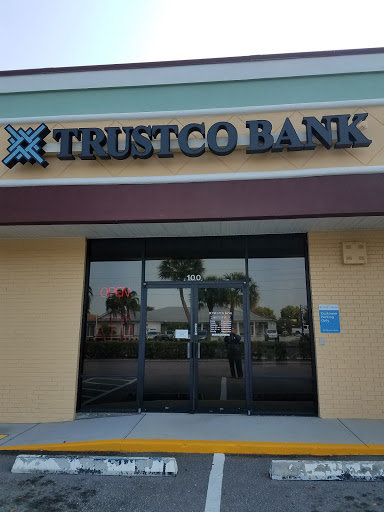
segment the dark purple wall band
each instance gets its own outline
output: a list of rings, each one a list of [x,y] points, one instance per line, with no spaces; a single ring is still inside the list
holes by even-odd
[[[0,225],[23,224],[50,224],[147,222],[258,219],[377,215],[384,214],[384,174],[357,175],[263,180],[154,184],[118,185],[80,185],[0,188]]]

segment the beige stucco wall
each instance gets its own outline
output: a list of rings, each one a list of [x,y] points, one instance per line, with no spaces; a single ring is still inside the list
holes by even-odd
[[[322,115],[341,114],[353,114],[359,112],[368,112],[368,117],[364,124],[359,125],[365,135],[374,141],[368,148],[328,149],[318,146],[314,151],[267,153],[247,156],[245,148],[236,149],[231,155],[223,157],[214,156],[208,149],[200,158],[191,158],[183,155],[180,151],[176,151],[173,158],[161,159],[154,155],[146,160],[135,160],[130,157],[124,161],[98,159],[89,161],[77,158],[73,161],[60,161],[54,156],[44,155],[50,166],[44,169],[37,164],[33,166],[17,164],[13,169],[9,170],[4,166],[0,166],[0,179],[62,178],[134,176],[161,176],[286,170],[331,167],[343,167],[365,165],[384,165],[384,107],[344,108],[321,110],[308,110],[277,112],[269,112],[253,114],[206,117],[202,116],[194,117],[158,119],[151,118],[145,119],[80,122],[47,124],[51,131],[56,128],[97,127],[103,129],[109,126],[130,126],[164,124],[176,124],[181,128],[190,122],[205,123],[207,128],[219,121],[230,121],[237,129],[239,134],[248,134],[245,121],[256,119],[268,119],[273,125],[272,133],[279,133],[287,116],[298,132],[306,132],[302,120],[303,116],[314,116],[321,120]],[[5,130],[0,130],[0,154],[7,154],[8,140],[9,136]],[[45,140],[54,144],[52,133]],[[219,132],[219,137],[226,132]],[[26,128],[31,125],[22,125]]]
[[[38,240],[0,240],[0,422],[41,422],[73,420],[75,412],[77,381],[85,264],[85,239],[60,239]]]
[[[361,418],[384,419],[384,235],[384,231],[351,231],[349,232],[335,232],[309,233],[309,256],[313,309],[320,417]],[[318,308],[320,304],[339,304],[341,330],[341,334],[328,334],[320,333],[320,328]],[[366,264],[343,264],[343,241],[366,242],[368,260]],[[319,345],[319,337],[325,338],[325,345]]]

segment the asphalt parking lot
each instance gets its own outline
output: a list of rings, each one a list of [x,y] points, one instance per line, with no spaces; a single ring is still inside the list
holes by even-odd
[[[213,455],[175,454],[179,470],[177,477],[124,477],[85,475],[32,475],[14,474],[10,472],[16,455],[3,453],[0,457],[0,512],[90,512],[119,512],[162,512],[166,511],[179,512],[334,512],[384,512],[384,482],[305,482],[273,481],[268,477],[271,457],[239,456],[231,455],[225,456],[221,484],[210,480]]]

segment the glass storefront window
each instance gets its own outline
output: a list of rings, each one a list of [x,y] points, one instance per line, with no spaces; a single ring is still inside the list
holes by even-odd
[[[316,414],[316,403],[307,286],[305,251],[305,235],[210,237],[98,240],[89,243],[90,268],[88,292],[86,296],[87,313],[82,350],[79,401],[79,408],[86,411],[131,410],[158,410],[224,412],[250,411],[256,414]],[[237,344],[229,345],[228,334],[215,328],[230,318],[232,333],[240,338]]]
[[[257,306],[251,307],[250,318],[251,327],[253,408],[256,412],[314,413],[314,400],[311,340],[309,329],[305,265],[305,259],[298,257],[290,258],[252,258],[248,261],[250,282],[256,284],[258,297]]]
[[[86,338],[84,342],[80,400],[82,410],[88,410],[123,409],[136,407],[137,367],[139,333],[140,327],[141,277],[141,261],[110,261],[106,262],[92,262],[90,268],[89,286],[87,297],[87,315]]]

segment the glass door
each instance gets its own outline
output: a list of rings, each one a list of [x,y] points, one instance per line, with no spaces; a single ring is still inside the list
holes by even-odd
[[[246,374],[245,355],[249,353],[247,340],[249,340],[247,315],[245,305],[245,283],[209,282],[191,284],[179,283],[169,283],[165,286],[155,283],[148,284],[145,296],[146,319],[142,326],[142,330],[145,340],[142,402],[143,410],[154,410],[188,412],[229,412],[244,411],[246,407]]]
[[[244,305],[245,295],[245,284],[235,286],[223,283],[206,286],[199,286],[197,292],[197,319],[195,361],[196,411],[209,412],[229,412],[244,411],[246,407],[246,373],[245,356],[248,336]]]
[[[191,339],[191,289],[182,287],[178,288],[170,287],[156,287],[147,289],[146,300],[145,345],[145,357],[143,391],[143,409],[147,411],[158,411],[189,412],[193,407],[191,389],[191,374],[193,370]]]

